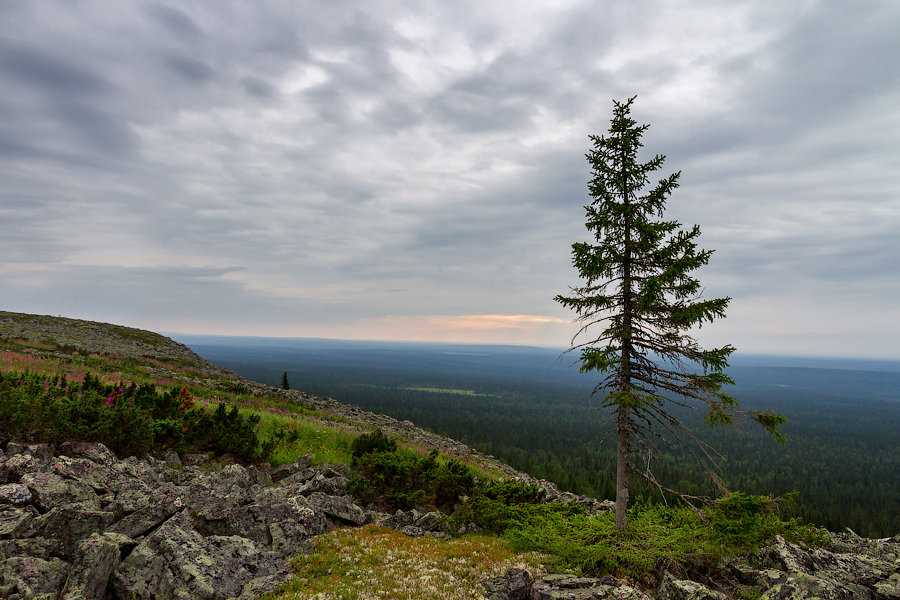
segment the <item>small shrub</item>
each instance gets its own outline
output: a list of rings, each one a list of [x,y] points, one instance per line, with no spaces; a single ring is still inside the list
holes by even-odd
[[[216,454],[230,454],[246,460],[256,460],[260,457],[257,448],[259,442],[256,431],[256,426],[261,418],[257,415],[241,416],[236,406],[227,407],[221,402],[211,413],[199,408],[190,409],[185,415],[184,437],[187,447],[195,451],[212,451]]]
[[[785,525],[779,517],[779,501],[769,496],[748,495],[740,492],[734,492],[716,501],[710,513],[710,525],[716,539],[724,545],[754,550],[785,530]]]
[[[449,511],[459,502],[461,496],[471,493],[476,484],[475,473],[468,466],[453,458],[442,460],[438,450],[433,450],[423,457],[406,448],[398,448],[396,440],[387,437],[377,428],[374,432],[357,437],[351,446],[352,462],[357,474],[350,482],[347,490],[364,503],[378,503],[389,509],[408,509],[418,505],[434,506]]]
[[[500,501],[508,505],[514,504],[531,503],[539,503],[543,502],[546,496],[546,491],[537,484],[519,480],[501,480],[499,481],[493,481],[483,487],[482,492],[486,497]]]
[[[354,439],[351,445],[351,455],[356,459],[368,454],[377,453],[389,453],[397,450],[397,441],[385,435],[381,429],[376,429],[371,433],[361,435]]]
[[[256,427],[260,419],[257,415],[241,416],[234,405],[229,411],[223,403],[211,414],[193,406],[193,397],[187,388],[157,392],[154,386],[110,385],[87,372],[80,384],[68,382],[64,376],[51,377],[34,373],[7,372],[0,377],[0,437],[47,442],[74,441],[96,441],[104,444],[120,456],[139,455],[155,449],[176,448],[181,451],[212,451],[217,454],[227,453],[248,461],[255,460],[259,457]]]

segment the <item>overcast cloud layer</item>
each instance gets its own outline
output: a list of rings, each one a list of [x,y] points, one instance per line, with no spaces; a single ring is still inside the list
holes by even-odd
[[[588,135],[607,131],[613,100],[638,95],[632,116],[649,125],[644,150],[668,155],[661,176],[681,169],[681,185],[669,202],[669,216],[701,227],[703,246],[717,250],[700,276],[708,296],[733,296],[728,318],[700,331],[703,344],[732,343],[738,350],[900,358],[900,10],[898,2],[443,2],[73,2],[0,0],[0,309],[102,320],[168,332],[355,338],[457,340],[566,346],[575,330],[571,315],[551,299],[579,282],[570,262],[570,243],[584,239]]]

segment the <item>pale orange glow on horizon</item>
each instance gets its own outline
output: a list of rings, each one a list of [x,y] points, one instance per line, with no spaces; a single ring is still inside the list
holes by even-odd
[[[189,334],[264,337],[298,337],[361,340],[412,341],[501,344],[517,344],[554,346],[567,346],[572,334],[572,321],[556,317],[537,315],[522,315],[486,314],[482,315],[393,315],[336,323],[305,323],[283,326],[256,324],[193,322],[169,322],[154,330]]]

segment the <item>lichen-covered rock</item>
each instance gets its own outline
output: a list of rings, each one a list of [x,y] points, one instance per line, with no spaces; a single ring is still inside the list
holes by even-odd
[[[27,556],[15,556],[0,562],[0,597],[8,599],[18,597],[24,600],[56,600],[60,590],[67,576],[69,565],[58,558],[45,559]]]
[[[533,583],[532,590],[532,600],[652,600],[651,596],[639,589],[626,585],[611,577],[592,578],[561,574],[551,574]]]
[[[30,556],[48,560],[53,556],[59,544],[56,540],[39,537],[32,537],[31,538],[4,540],[0,542],[0,561],[16,556]]]
[[[315,509],[323,512],[326,516],[333,517],[345,522],[360,525],[366,524],[370,519],[370,515],[364,510],[354,503],[352,497],[348,496],[330,496],[317,491],[308,496],[309,505]]]
[[[28,487],[34,497],[34,503],[40,512],[46,512],[55,507],[76,503],[95,510],[99,510],[100,504],[98,496],[90,486],[79,481],[66,480],[52,472],[29,472],[22,475],[20,482]]]
[[[235,536],[204,536],[194,530],[187,511],[182,511],[144,539],[115,570],[110,583],[114,594],[123,598],[150,599],[163,598],[202,600],[216,600],[241,596],[245,586],[256,579],[266,577],[272,580],[284,580],[289,576],[283,557],[246,538]]]
[[[895,600],[900,599],[900,573],[894,573],[887,579],[876,583],[873,587],[875,600]]]
[[[0,539],[14,539],[19,537],[30,528],[31,524],[38,515],[37,511],[32,506],[16,507],[9,505],[0,504]]]
[[[484,581],[481,583],[485,590],[485,596],[490,600],[531,600],[532,596],[532,578],[529,572],[523,569],[512,568],[504,576]]]
[[[15,483],[20,481],[23,474],[39,470],[40,465],[36,459],[29,454],[18,453],[14,454],[7,452],[0,460],[0,483]]]
[[[26,484],[19,483],[0,484],[0,504],[7,504],[15,506],[28,504],[33,498],[32,494]]]
[[[114,513],[91,509],[79,504],[71,504],[55,507],[46,514],[38,516],[34,521],[32,526],[37,536],[55,539],[58,543],[58,553],[67,558],[71,558],[74,554],[80,541],[96,533],[106,530],[115,520]]]
[[[129,538],[118,534],[108,533],[94,533],[88,538],[81,541],[74,561],[63,589],[61,600],[103,600],[106,594],[107,586],[111,575],[119,563],[123,549],[129,549],[134,547],[136,543]]]
[[[39,463],[46,463],[55,455],[56,449],[55,445],[43,443],[34,443],[30,444],[26,443],[21,444],[14,441],[7,443],[6,454],[10,455],[21,454],[27,454],[33,456]]]
[[[852,584],[842,584],[804,573],[797,573],[787,577],[785,581],[777,584],[764,592],[761,599],[770,600],[853,600],[871,597],[865,588]]]
[[[828,548],[804,549],[777,536],[771,544],[756,555],[754,562],[759,569],[756,580],[757,587],[764,590],[763,599],[808,598],[837,599],[850,598],[870,598],[892,593],[891,578],[900,573],[900,564],[893,544],[888,541],[866,540],[846,531]]]
[[[185,508],[181,498],[177,497],[169,499],[156,497],[151,497],[149,504],[131,513],[127,514],[110,526],[107,530],[111,532],[121,534],[131,538],[137,538],[149,534],[163,522]]]
[[[58,452],[60,456],[66,456],[74,458],[83,458],[100,465],[108,465],[117,461],[115,454],[104,445],[100,443],[92,442],[72,442],[68,441],[60,444],[58,448]]]
[[[324,515],[306,506],[301,506],[295,503],[280,502],[274,503],[254,504],[228,508],[211,520],[206,513],[192,513],[192,523],[198,532],[206,536],[217,535],[222,536],[239,535],[260,544],[268,547],[285,556],[289,556],[308,546],[307,542],[311,537],[325,532],[326,524]]]
[[[414,535],[433,535],[443,515],[412,510],[386,515],[362,508],[345,492],[349,472],[343,464],[312,467],[309,457],[273,471],[230,464],[217,471],[201,470],[193,460],[176,469],[153,457],[118,459],[101,444],[63,443],[55,456],[52,445],[9,444],[0,457],[0,597],[80,600],[105,598],[227,598],[254,599],[287,578],[286,559],[313,547],[313,537],[337,526],[362,525],[374,521]],[[754,556],[711,567],[705,585],[668,575],[656,590],[657,600],[716,599],[728,597],[736,585],[760,592],[764,598],[864,598],[900,600],[900,537],[870,541],[848,531],[835,535],[832,547],[808,549],[779,538]],[[646,599],[648,593],[610,577],[590,578],[553,574],[530,584],[529,600]],[[549,497],[581,504],[591,512],[606,510],[602,504],[564,493],[544,481]],[[528,586],[510,573],[506,583],[488,592],[515,598]],[[717,574],[725,584],[716,591]]]
[[[303,495],[308,495],[315,492],[319,492],[333,496],[340,496],[346,494],[346,487],[348,483],[348,479],[336,473],[316,473],[313,477],[302,483],[297,489],[297,493]],[[282,482],[283,487],[286,482]]]
[[[710,589],[701,583],[689,580],[677,579],[667,572],[664,576],[659,588],[655,596],[656,600],[730,600],[724,593]]]

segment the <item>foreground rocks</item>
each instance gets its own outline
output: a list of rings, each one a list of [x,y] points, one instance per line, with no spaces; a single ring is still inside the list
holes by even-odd
[[[26,445],[10,442],[0,452],[0,598],[12,600],[240,599],[249,600],[271,590],[289,577],[288,558],[311,549],[314,537],[332,528],[377,523],[415,536],[438,535],[441,514],[413,510],[387,515],[358,505],[345,491],[350,474],[345,465],[312,466],[309,457],[273,470],[248,468],[236,464],[202,469],[206,456],[198,455],[119,459],[101,444],[75,443]],[[770,599],[900,599],[900,537],[871,541],[847,531],[836,535],[830,548],[804,549],[779,538],[753,556],[705,568],[704,573],[662,572],[654,584],[641,586],[611,577],[590,578],[556,574],[533,580],[527,571],[512,569],[506,576],[484,582],[485,596],[495,600],[552,600],[621,599],[691,600],[760,597]],[[608,504],[562,494],[548,483],[548,499],[581,502],[591,513],[609,509]]]
[[[833,543],[827,548],[804,549],[777,536],[773,543],[746,559],[735,559],[708,568],[702,577],[703,583],[664,571],[651,591],[624,583],[612,577],[591,578],[560,574],[555,574],[533,581],[529,573],[520,569],[511,569],[505,576],[484,582],[485,594],[491,600],[726,600],[733,598],[760,598],[764,600],[856,600],[885,600],[900,599],[900,535],[890,539],[876,540],[862,538],[848,530],[833,536]]]
[[[417,526],[422,533],[437,524],[436,515],[411,511],[390,516],[360,508],[345,491],[349,473],[343,465],[312,468],[309,457],[271,471],[231,464],[219,470],[203,470],[198,466],[206,457],[190,456],[183,461],[175,455],[162,462],[151,457],[119,459],[101,444],[63,443],[57,448],[46,444],[24,445],[10,442],[0,454],[0,598],[15,600],[223,599],[230,598],[251,599],[271,590],[288,578],[287,559],[312,547],[312,537],[335,527],[380,522],[394,527]]]

